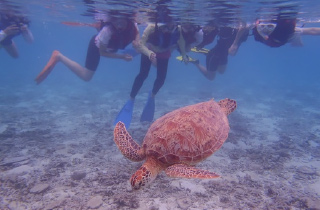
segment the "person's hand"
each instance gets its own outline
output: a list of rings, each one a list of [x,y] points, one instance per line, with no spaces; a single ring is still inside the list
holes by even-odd
[[[22,25],[20,28],[21,31],[23,32],[27,31],[28,28],[27,25]]]
[[[152,64],[156,66],[157,64],[156,54],[155,53],[151,53],[149,58],[152,63]]]
[[[189,59],[187,55],[183,55],[185,56],[182,56],[182,59],[185,64],[188,64],[189,63]]]
[[[132,61],[133,57],[129,54],[124,54],[123,57],[124,60],[127,61]]]
[[[4,32],[7,36],[10,35],[14,35],[18,33],[19,31],[19,27],[15,26],[16,25],[13,25],[9,26],[3,30]]]
[[[138,40],[134,40],[133,39],[132,44],[134,48],[138,48],[140,45],[140,41]]]

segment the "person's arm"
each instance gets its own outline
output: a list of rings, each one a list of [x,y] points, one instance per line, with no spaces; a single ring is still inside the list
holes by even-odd
[[[249,29],[250,31],[249,27],[245,26],[240,26],[239,30],[238,31],[235,39],[233,43],[230,47],[228,51],[229,53],[229,55],[233,55],[233,56],[237,53],[238,49],[243,42],[246,41],[247,38],[249,34]]]
[[[178,43],[178,46],[180,51],[180,55],[181,55],[184,62],[187,63],[189,62],[187,61],[189,61],[187,56],[186,53],[186,43],[182,33],[182,28],[181,26],[177,26],[179,27],[178,29],[180,33],[180,35],[179,39],[177,43]]]
[[[29,29],[27,25],[23,25],[22,27],[21,25],[21,33],[24,39],[29,43],[33,43],[34,40],[33,35]]]
[[[137,33],[135,38],[132,42],[132,45],[138,52],[139,50],[140,36],[139,29],[136,23],[135,24],[136,31]]]
[[[153,25],[148,25],[144,31],[142,36],[139,42],[138,43],[137,48],[139,52],[145,55],[150,59],[153,57],[154,52],[148,49],[147,45],[147,41],[149,37],[149,35],[153,33],[155,30],[155,26]]]
[[[304,35],[320,35],[320,28],[314,27],[310,27],[312,28],[299,28],[298,32],[299,31],[301,31],[301,34]]]
[[[98,33],[96,43],[97,41],[97,46],[99,47],[99,51],[100,55],[106,57],[116,59],[122,59],[127,61],[131,61],[132,60],[132,56],[128,54],[119,54],[115,52],[110,52],[108,49],[108,44],[110,40],[112,33],[112,32],[108,26],[106,26]]]
[[[19,28],[17,26],[13,25],[11,25],[0,31],[0,41],[4,40],[7,36],[15,34],[19,32]]]
[[[122,59],[126,61],[130,61],[132,60],[132,56],[128,54],[121,54],[110,52],[107,51],[107,46],[103,44],[101,44],[99,49],[100,55],[106,57],[116,59]]]

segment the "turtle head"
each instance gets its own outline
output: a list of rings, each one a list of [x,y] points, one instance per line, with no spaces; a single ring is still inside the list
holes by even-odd
[[[157,161],[154,160],[149,158],[131,177],[130,182],[133,189],[137,190],[145,186],[149,183],[153,181],[161,170],[161,167],[158,166]]]
[[[151,173],[146,167],[142,166],[131,176],[130,182],[132,186],[133,189],[137,190],[144,186],[148,183],[152,181],[151,177],[152,177]]]
[[[218,103],[222,110],[226,115],[228,115],[236,109],[237,105],[236,101],[235,100],[226,98],[227,99],[220,100]]]

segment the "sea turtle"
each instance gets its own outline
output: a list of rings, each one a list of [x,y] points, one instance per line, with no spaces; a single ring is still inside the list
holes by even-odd
[[[181,108],[168,113],[157,120],[151,125],[145,137],[141,147],[135,142],[127,131],[123,122],[118,122],[114,129],[114,140],[119,149],[124,156],[129,159],[136,162],[146,160],[144,164],[133,174],[130,180],[133,189],[138,189],[155,179],[158,173],[163,170],[170,177],[193,178],[209,179],[220,177],[215,173],[194,167],[194,165],[207,158],[220,148],[227,138],[230,127],[228,121],[227,116],[236,109],[236,101],[231,99],[224,99],[217,102],[211,100]]]

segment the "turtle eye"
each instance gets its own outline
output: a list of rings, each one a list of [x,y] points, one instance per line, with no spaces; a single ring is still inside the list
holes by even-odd
[[[141,178],[140,180],[138,176],[132,176],[131,180],[130,182],[133,189],[136,190],[140,189],[143,185],[143,181]]]

